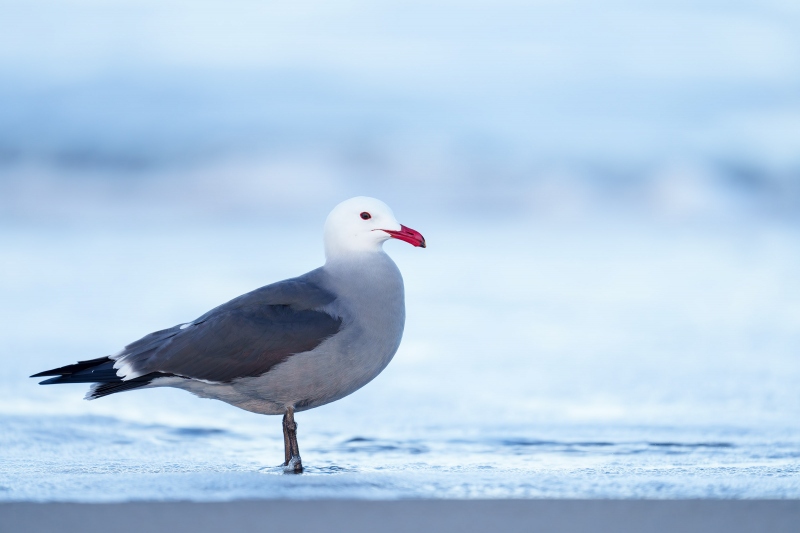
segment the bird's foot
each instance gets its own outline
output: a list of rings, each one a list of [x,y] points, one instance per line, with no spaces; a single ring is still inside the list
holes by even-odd
[[[299,455],[293,455],[290,459],[284,466],[284,474],[299,474],[303,472],[303,468],[301,458]]]

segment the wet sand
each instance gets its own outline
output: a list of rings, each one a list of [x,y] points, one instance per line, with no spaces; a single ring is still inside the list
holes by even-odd
[[[100,504],[58,503],[0,503],[0,532],[35,532],[86,533],[114,531],[118,533],[160,532],[301,531],[305,533],[328,532],[429,532],[456,531],[465,533],[486,531],[574,533],[591,532],[640,533],[680,532],[687,533],[800,532],[800,500],[430,500],[374,501],[335,500],[299,501],[264,500],[205,503],[183,502],[143,502]]]

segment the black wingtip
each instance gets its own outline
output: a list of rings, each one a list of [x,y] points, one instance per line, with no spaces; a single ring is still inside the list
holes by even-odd
[[[33,378],[51,376],[65,376],[88,370],[108,362],[112,360],[106,356],[90,360],[80,361],[77,363],[41,372],[29,377]]]
[[[62,374],[53,370],[48,370],[50,371],[45,371],[29,376],[29,378],[35,378],[49,376],[59,376]]]

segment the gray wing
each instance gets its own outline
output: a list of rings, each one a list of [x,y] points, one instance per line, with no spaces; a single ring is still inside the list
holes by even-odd
[[[127,346],[116,358],[118,368],[125,368],[126,376],[139,376],[155,372],[168,373],[180,376],[218,382],[228,382],[238,378],[262,375],[293,354],[310,351],[341,329],[343,320],[318,309],[335,300],[335,295],[324,290],[307,275],[266,286],[241,296],[210,311],[188,325],[178,326],[153,333]]]

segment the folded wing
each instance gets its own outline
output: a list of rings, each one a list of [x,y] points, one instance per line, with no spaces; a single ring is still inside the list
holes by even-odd
[[[340,330],[343,320],[319,309],[335,300],[335,296],[311,281],[299,278],[270,285],[239,297],[214,309],[191,323],[152,334],[128,346],[117,356],[112,356],[126,381],[153,372],[162,372],[190,378],[219,382],[228,382],[238,378],[260,376],[291,355],[312,350]]]
[[[145,385],[157,377],[175,376],[217,382],[229,382],[235,379],[262,375],[294,354],[310,351],[341,330],[343,319],[323,310],[336,297],[313,280],[313,272],[305,276],[269,285],[241,296],[210,311],[193,322],[152,333],[127,346],[119,354],[43,372],[35,376],[59,376],[42,383],[96,382],[113,393]]]

